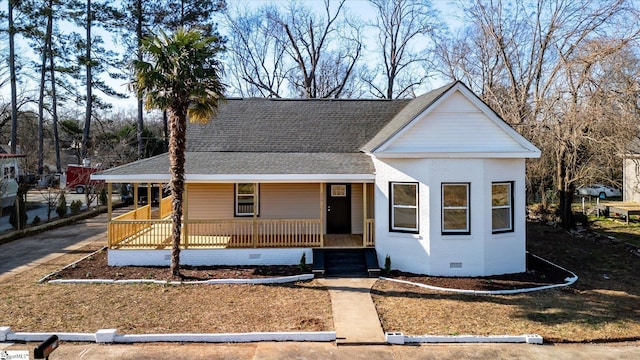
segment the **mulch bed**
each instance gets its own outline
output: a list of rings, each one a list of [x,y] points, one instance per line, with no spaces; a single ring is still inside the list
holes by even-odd
[[[394,271],[384,275],[391,278],[445,288],[484,291],[522,289],[563,283],[570,274],[529,255],[527,259],[528,268],[527,272],[514,274],[483,277],[435,277]],[[132,279],[144,279],[165,280],[172,279],[168,267],[138,266],[107,266],[107,251],[103,250],[55,274],[51,279],[111,279],[115,280]],[[207,266],[197,267],[183,266],[181,269],[182,279],[191,281],[215,279],[239,279],[289,276],[310,273],[310,266],[303,270],[298,266]]]
[[[115,280],[136,279],[170,280],[172,277],[168,267],[146,266],[108,266],[107,250],[102,250],[55,274],[51,279],[111,279]],[[275,266],[202,266],[198,267],[188,266],[181,266],[182,280],[195,281],[214,279],[235,279],[281,277],[311,273],[310,268],[302,270],[297,266],[273,265]]]
[[[391,278],[429,285],[442,288],[483,291],[494,291],[533,288],[565,283],[565,279],[573,275],[561,269],[551,265],[532,256],[527,255],[527,271],[523,273],[508,274],[483,277],[434,277],[394,271],[388,276]]]

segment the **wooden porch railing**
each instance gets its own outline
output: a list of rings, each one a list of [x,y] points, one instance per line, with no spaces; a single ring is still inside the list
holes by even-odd
[[[373,247],[375,244],[375,235],[374,231],[375,227],[374,219],[365,219],[364,224],[364,229],[363,238],[364,246],[369,247]]]
[[[147,205],[114,218],[109,224],[108,233],[108,244],[110,248],[129,238],[135,237],[151,229],[151,224],[149,224],[147,219],[149,219],[151,215],[151,209],[150,205]],[[114,224],[123,224],[120,226],[114,226]]]
[[[160,218],[163,219],[169,216],[172,212],[172,196],[168,196],[166,197],[161,199],[160,206]]]
[[[240,220],[190,220],[183,223],[183,227],[187,227],[187,238],[182,237],[181,244],[182,248],[240,248],[263,247],[321,247],[320,219],[260,219],[256,220],[248,219]],[[109,248],[167,248],[171,246],[172,224],[171,220],[143,220],[123,219],[119,218],[111,221],[109,225]]]

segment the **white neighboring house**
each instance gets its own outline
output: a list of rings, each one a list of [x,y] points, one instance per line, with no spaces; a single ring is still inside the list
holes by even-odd
[[[310,261],[313,249],[352,247],[374,249],[380,265],[388,255],[394,269],[422,274],[452,276],[482,276],[526,271],[525,159],[539,157],[541,151],[510,127],[463,83],[455,82],[411,100],[316,100],[230,99],[221,104],[219,114],[208,124],[188,124],[182,262],[191,265],[210,265],[297,264],[303,252]],[[169,198],[160,202],[160,215],[153,220],[150,207],[139,208],[124,217],[111,219],[109,226],[109,263],[113,265],[169,265]],[[168,155],[164,154],[97,173],[91,178],[112,183],[166,183],[170,180]]]
[[[12,207],[14,205],[18,190],[19,163],[19,159],[25,157],[25,155],[19,154],[13,154],[7,153],[4,149],[0,149],[0,169],[1,173],[0,184],[0,204],[2,208]]]
[[[640,139],[635,142],[632,142],[629,147],[629,151],[623,156],[623,185],[622,194],[624,202],[631,202],[640,203]]]

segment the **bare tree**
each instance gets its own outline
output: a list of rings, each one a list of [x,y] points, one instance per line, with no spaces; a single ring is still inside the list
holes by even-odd
[[[9,44],[9,62],[11,97],[11,130],[10,147],[12,153],[16,153],[17,147],[18,108],[17,101],[17,85],[16,87],[17,80],[16,69],[15,40],[16,28],[14,25],[14,12],[15,6],[14,1],[8,0],[8,22]]]
[[[232,86],[237,92],[251,96],[263,96],[274,97],[295,96],[309,98],[333,98],[357,96],[361,93],[361,87],[358,83],[361,68],[359,64],[363,51],[361,25],[357,23],[357,17],[346,14],[345,0],[337,1],[324,0],[321,13],[315,12],[302,1],[292,1],[285,7],[265,6],[253,11],[238,10],[232,15],[227,15],[227,22],[231,31],[229,38],[229,48],[232,52],[230,59]]]
[[[296,71],[288,72],[288,80],[295,90],[300,96],[308,98],[339,98],[354,79],[352,76],[362,52],[362,42],[360,29],[343,18],[345,0],[340,0],[336,6],[332,8],[330,0],[324,0],[324,16],[318,16],[298,2],[292,1],[284,14],[274,12],[269,15],[273,21],[281,27],[286,35],[286,52],[296,66]],[[338,77],[334,74],[324,79],[323,67],[327,67],[330,62],[339,66]]]
[[[534,2],[514,2],[498,1],[475,1],[464,6],[465,21],[471,25],[456,37],[440,43],[437,51],[447,76],[456,79],[463,78],[480,92],[483,98],[508,122],[543,149],[543,156],[550,158],[535,164],[552,165],[553,181],[560,203],[560,214],[564,226],[570,227],[573,223],[570,207],[576,182],[581,176],[576,176],[576,168],[591,162],[584,149],[599,142],[602,146],[598,153],[610,148],[602,141],[592,141],[584,129],[595,130],[585,115],[591,107],[583,98],[590,99],[595,95],[587,91],[587,77],[579,77],[606,62],[611,56],[637,40],[639,30],[636,9],[627,0],[613,0],[594,2],[556,2],[541,0]],[[605,32],[613,47],[606,50],[590,47],[594,40],[601,39],[606,44]],[[547,168],[538,174],[529,172],[529,176],[539,177],[541,181],[552,172]],[[558,145],[553,150],[548,144]]]
[[[229,60],[227,64],[229,76],[233,79],[229,85],[242,96],[282,97],[289,67],[286,62],[285,55],[285,35],[281,26],[273,21],[274,16],[264,16],[264,14],[271,14],[277,11],[272,4],[254,11],[246,8],[234,10],[235,15],[231,15],[231,11],[226,13],[226,23],[231,33],[228,40]]]
[[[375,9],[377,15],[372,27],[377,33],[377,50],[381,64],[365,81],[370,87],[371,93],[376,97],[389,99],[405,97],[414,93],[414,89],[424,83],[431,75],[432,62],[430,58],[432,53],[433,40],[444,27],[438,18],[438,13],[432,6],[430,0],[397,0],[393,1],[383,0],[369,0]]]

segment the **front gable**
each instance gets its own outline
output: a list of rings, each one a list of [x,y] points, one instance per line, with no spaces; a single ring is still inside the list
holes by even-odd
[[[405,157],[409,158],[422,157],[471,158],[528,158],[540,156],[540,151],[533,145],[509,126],[483,102],[461,83],[456,83],[432,102],[409,119],[390,136],[373,150],[376,157]]]

